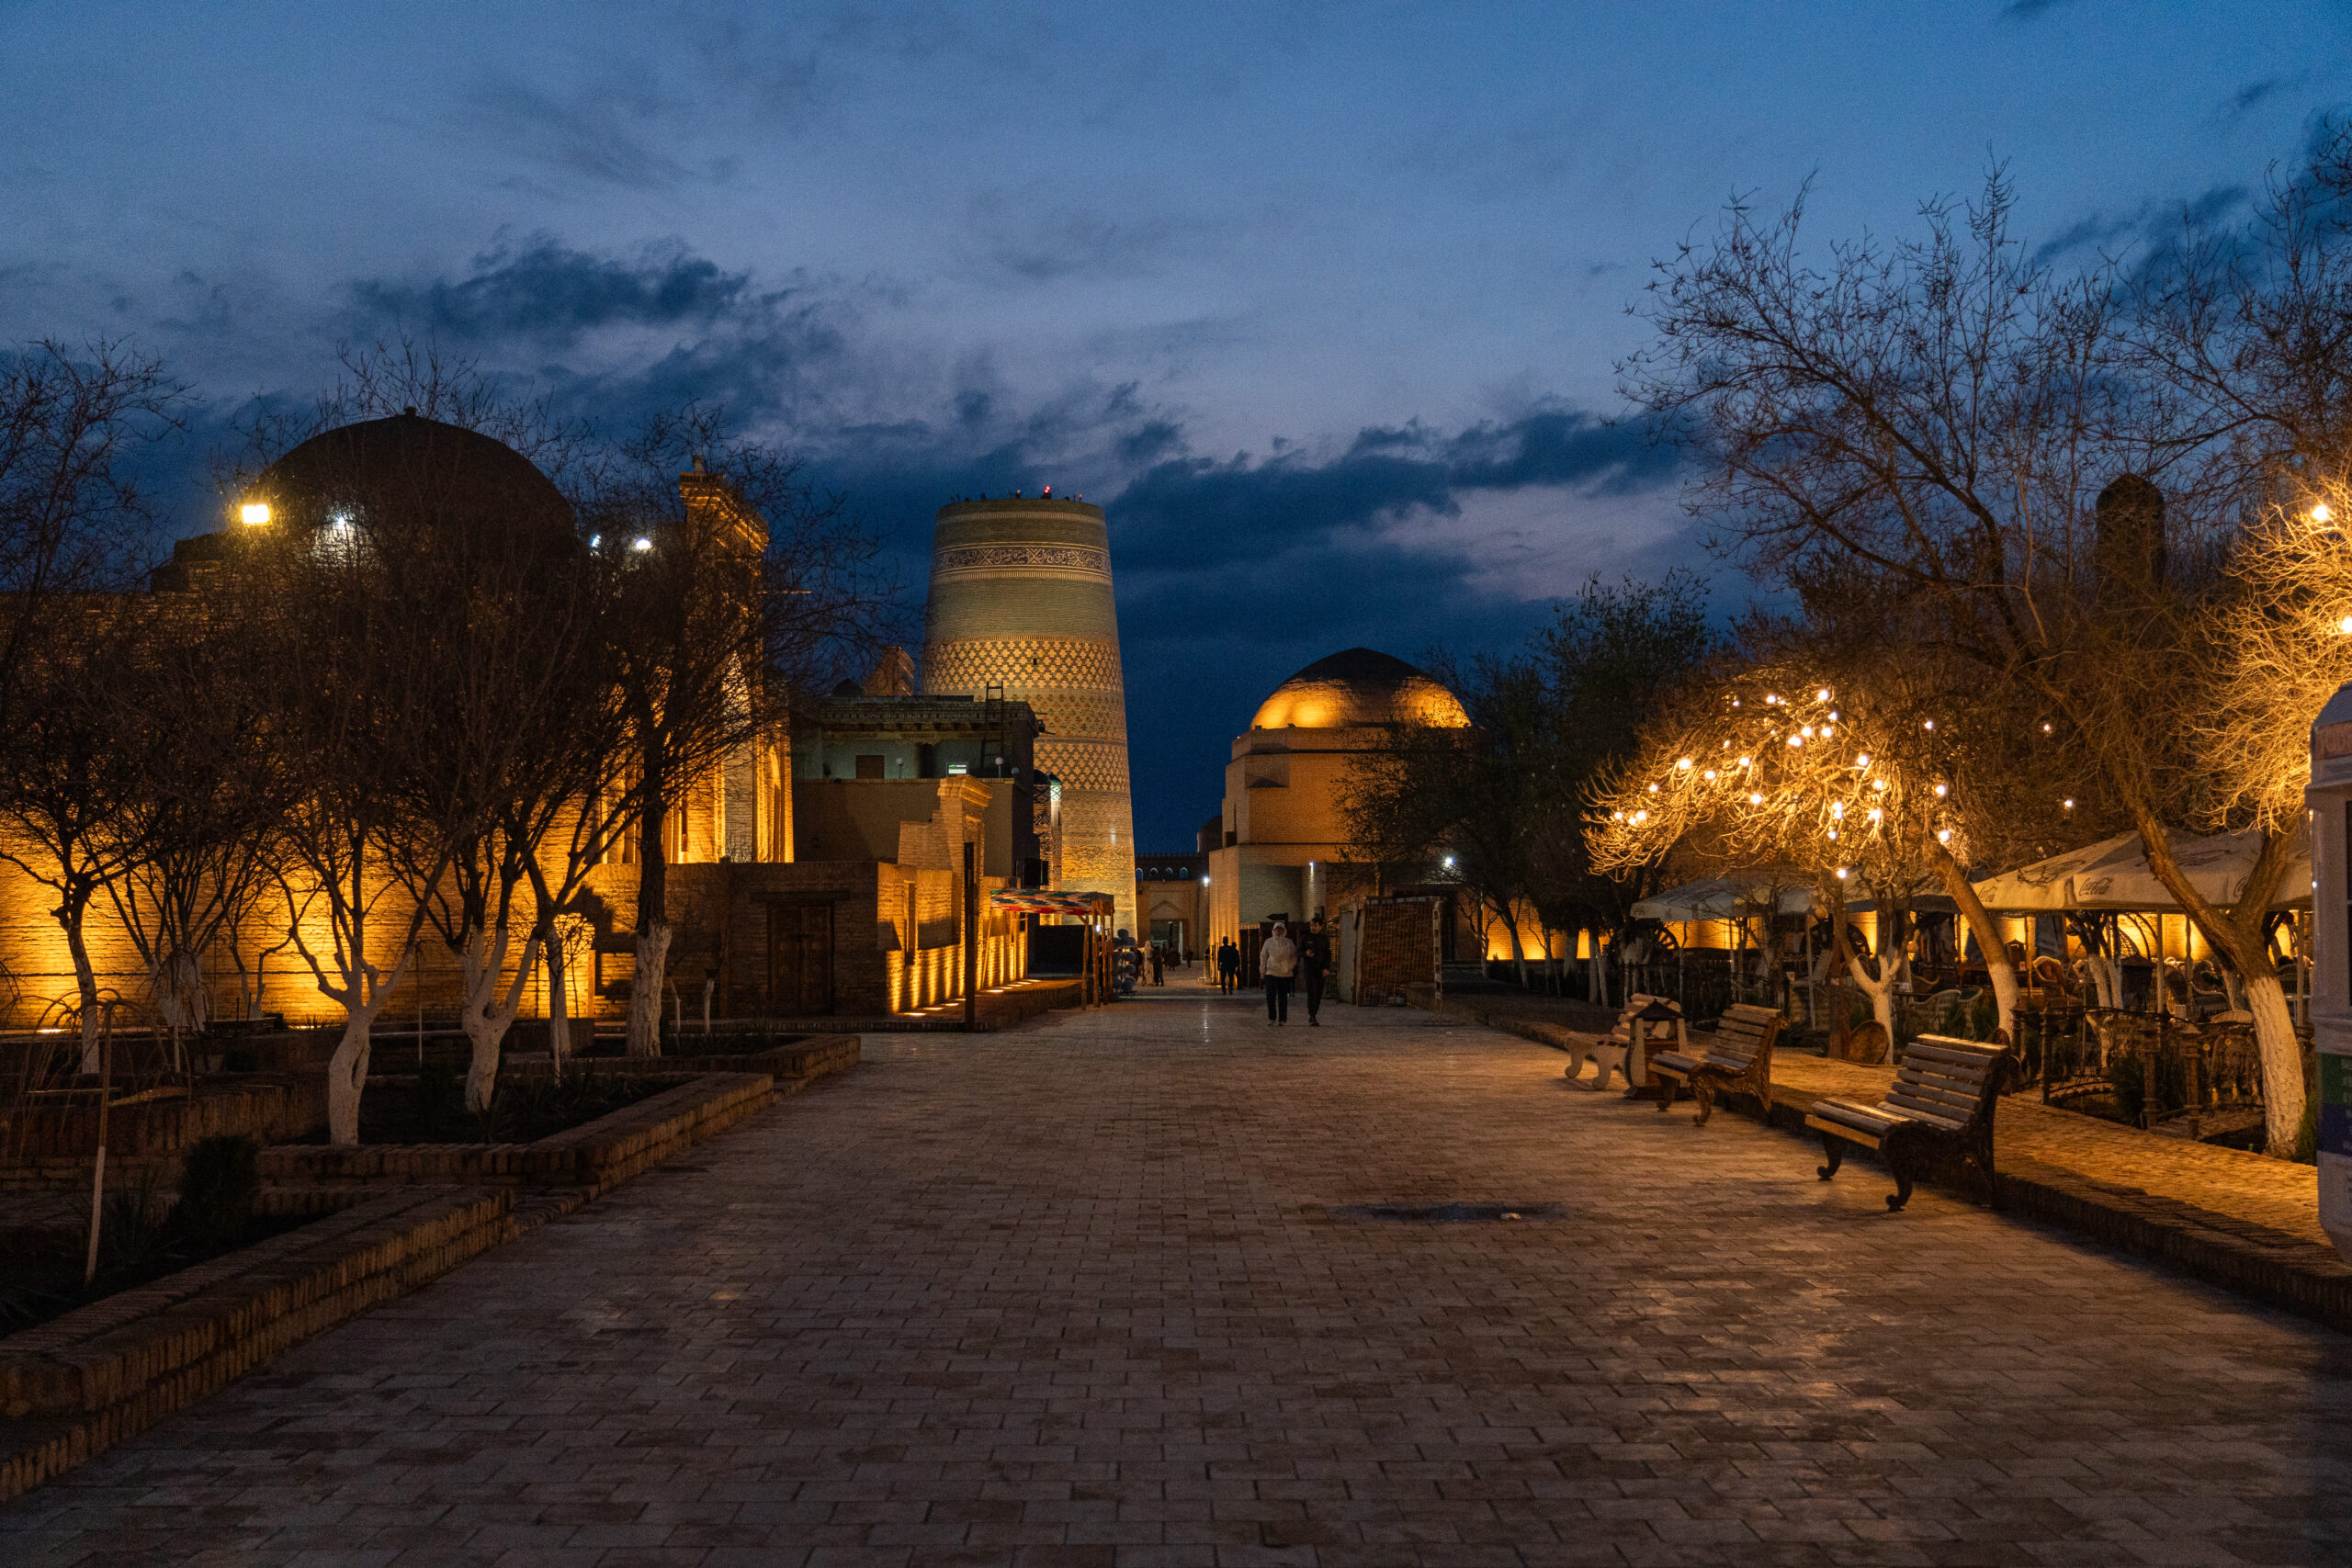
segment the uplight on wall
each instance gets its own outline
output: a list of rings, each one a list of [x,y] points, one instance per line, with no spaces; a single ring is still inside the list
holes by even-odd
[[[247,525],[263,525],[269,522],[272,514],[270,506],[265,502],[246,502],[240,509],[241,521]]]

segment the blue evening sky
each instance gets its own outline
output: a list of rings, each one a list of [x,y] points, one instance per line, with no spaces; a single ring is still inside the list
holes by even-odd
[[[2352,17],[2341,5],[1998,4],[1098,5],[28,5],[0,0],[0,337],[122,335],[164,355],[205,393],[210,432],[253,395],[316,390],[339,344],[407,330],[617,423],[655,402],[697,393],[794,447],[899,545],[919,586],[932,508],[952,495],[1053,485],[1109,505],[1120,595],[1140,838],[1179,849],[1216,806],[1226,746],[1272,685],[1322,653],[1362,643],[1401,655],[1510,647],[1587,577],[1711,566],[1678,509],[1676,463],[1616,418],[1612,362],[1642,340],[1627,312],[1653,260],[1709,226],[1735,190],[1776,206],[1811,172],[1821,236],[1906,231],[1922,195],[1972,190],[1991,158],[2008,160],[2027,231],[2062,258],[2233,206],[2345,99]],[[192,481],[175,492],[179,534],[211,526],[211,500]],[[1736,604],[1745,583],[1717,570],[1718,605]]]

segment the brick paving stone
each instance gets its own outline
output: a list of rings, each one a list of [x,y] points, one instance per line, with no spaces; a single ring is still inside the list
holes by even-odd
[[[1270,1030],[1251,1002],[1171,992],[981,1036],[868,1036],[865,1066],[316,1341],[0,1512],[0,1562],[33,1563],[938,1564],[1198,1565],[2290,1563],[2352,1562],[2352,1340],[1931,1191],[1888,1216],[1878,1181],[1816,1182],[1803,1145],[1736,1116],[1708,1128],[1565,1084],[1557,1054],[1513,1036],[1410,1011],[1335,1009],[1329,1028]],[[1558,1204],[1562,1217],[1448,1224],[1349,1220],[1349,1204]]]

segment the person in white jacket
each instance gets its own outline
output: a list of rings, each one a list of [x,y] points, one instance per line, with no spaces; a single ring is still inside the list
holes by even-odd
[[[1277,923],[1260,953],[1260,964],[1266,989],[1270,1025],[1286,1025],[1288,1001],[1294,987],[1298,955],[1297,945],[1289,938],[1285,925]]]

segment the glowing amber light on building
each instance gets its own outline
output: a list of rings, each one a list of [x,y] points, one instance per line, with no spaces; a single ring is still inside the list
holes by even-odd
[[[259,525],[268,524],[272,515],[270,506],[265,502],[246,502],[241,508],[241,516],[243,523],[248,525]]]

